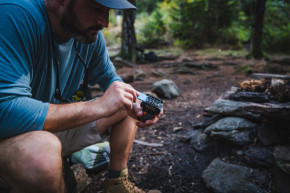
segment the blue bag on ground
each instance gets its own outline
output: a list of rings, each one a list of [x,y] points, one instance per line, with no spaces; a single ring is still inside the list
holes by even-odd
[[[100,170],[105,169],[108,165],[110,158],[109,159],[110,153],[110,151],[109,142],[104,142],[102,143],[98,143],[87,147],[76,152],[72,154],[71,158],[71,162],[74,164],[81,163],[84,167],[85,168],[90,170],[95,169]]]

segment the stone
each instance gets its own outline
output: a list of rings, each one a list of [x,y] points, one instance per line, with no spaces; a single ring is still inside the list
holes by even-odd
[[[267,178],[264,174],[260,172],[257,174],[258,171],[250,168],[233,164],[229,164],[224,162],[219,159],[214,159],[211,163],[203,173],[202,178],[207,187],[211,189],[216,193],[232,193],[236,192],[241,193],[266,193],[267,191],[263,189],[254,183],[253,182],[264,180]],[[257,179],[256,178],[257,176],[261,176]],[[263,176],[263,178],[260,177]]]
[[[271,83],[271,85],[269,89],[270,95],[271,93],[272,98],[280,102],[289,102],[290,100],[290,80],[286,80],[282,79],[272,78]]]
[[[279,168],[280,167],[276,167],[273,169],[272,176],[272,186],[275,193],[289,193],[290,191],[290,174],[286,173]]]
[[[207,141],[207,135],[201,131],[199,130],[200,131],[196,131],[194,135],[192,135],[190,143],[192,144],[194,149],[197,151],[201,151],[205,150],[208,146]]]
[[[270,99],[270,95],[266,93],[252,92],[247,92],[243,91],[245,92],[236,92],[229,94],[229,99],[237,101],[254,102],[261,103],[268,102]]]
[[[258,104],[260,103],[245,102],[226,100],[220,99],[218,99],[212,103],[210,107],[204,109],[205,113],[210,114],[220,114],[226,116],[235,116],[248,118],[257,120],[261,120],[264,118],[265,120],[272,119],[277,119],[290,120],[290,103],[264,103]]]
[[[196,130],[192,130],[190,131],[185,134],[181,136],[180,135],[180,140],[183,142],[187,142],[192,139],[190,138],[195,135],[196,132],[199,132]]]
[[[194,125],[193,126],[194,129],[204,129],[212,124],[216,122],[220,119],[223,118],[221,115],[217,114],[214,114],[210,116],[203,116],[205,117],[201,120],[203,121]]]
[[[220,139],[225,140],[239,146],[244,146],[249,144],[252,143],[255,137],[255,131],[257,127],[257,124],[251,122],[246,119],[238,117],[227,117],[219,120],[215,123],[207,127],[204,132],[208,134],[212,137]]]
[[[214,132],[216,131],[211,132],[210,136],[217,139],[226,141],[238,146],[245,146],[250,144],[254,142],[254,137],[251,137],[255,135],[254,132],[255,134],[254,130],[237,131],[235,130],[236,131],[226,132],[222,131]]]
[[[167,77],[168,75],[166,72],[160,69],[152,69],[151,72],[151,74],[157,77]]]
[[[272,150],[269,149],[264,147],[250,147],[244,152],[243,159],[248,165],[255,167],[265,167],[269,168],[273,166],[274,166],[275,162]]]
[[[260,120],[262,116],[261,115],[257,113],[253,113],[248,111],[246,111],[243,109],[250,105],[251,104],[247,102],[243,102],[233,101],[229,100],[217,99],[208,107],[204,109],[204,112],[210,115],[213,114],[219,114],[225,116],[237,116],[241,117],[250,118],[258,120]]]
[[[290,174],[290,146],[282,146],[278,145],[274,147],[274,157],[276,161],[277,166],[284,172]]]
[[[272,74],[258,73],[254,73],[250,76],[254,79],[258,79],[269,78],[274,78],[281,79],[290,80],[290,76],[277,74]]]
[[[152,90],[158,97],[166,99],[171,99],[179,96],[179,90],[177,86],[172,80],[164,79],[163,80],[156,82],[153,84],[153,88]]]
[[[144,53],[144,59],[147,61],[151,62],[155,62],[159,60],[157,54],[156,56],[155,52],[151,51]]]
[[[266,146],[279,143],[280,142],[287,140],[287,138],[285,138],[285,136],[279,133],[276,128],[278,124],[275,126],[273,126],[269,123],[263,123],[259,126],[258,131],[258,138],[262,143],[262,144]]]
[[[144,73],[142,69],[136,69],[136,70],[134,78],[136,80],[140,80],[141,81],[145,79],[146,78],[146,74]]]
[[[251,174],[251,178],[256,182],[259,184],[261,184],[267,181],[268,179],[268,175],[269,175],[267,171],[262,171],[258,169],[250,169]]]
[[[71,168],[74,173],[76,179],[77,185],[75,189],[74,193],[79,193],[83,192],[86,188],[91,182],[91,180],[88,176],[86,172],[86,169],[79,163],[80,164],[75,164],[71,166]]]
[[[205,133],[209,133],[208,134],[213,131],[218,132],[218,131],[222,131],[227,132],[227,131],[231,132],[234,130],[240,131],[245,130],[250,130],[255,129],[259,126],[258,125],[244,118],[238,117],[226,117],[221,119],[209,126],[205,129]]]

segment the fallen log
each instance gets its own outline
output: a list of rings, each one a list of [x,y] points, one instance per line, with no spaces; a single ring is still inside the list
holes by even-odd
[[[152,65],[156,68],[164,68],[181,67],[188,67],[204,69],[216,69],[218,66],[212,63],[205,62],[205,63],[186,62],[168,62],[164,63],[156,63]]]

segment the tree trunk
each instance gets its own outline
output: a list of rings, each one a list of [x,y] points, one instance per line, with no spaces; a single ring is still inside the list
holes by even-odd
[[[137,44],[134,25],[135,17],[135,10],[124,10],[123,12],[123,16],[122,35],[122,40],[121,53],[121,57],[124,59],[129,60],[133,62],[136,62],[137,56],[136,48]],[[134,0],[128,0],[131,4],[136,5],[136,1]]]
[[[250,55],[254,57],[256,59],[261,59],[263,56],[262,40],[263,28],[264,17],[266,8],[266,0],[256,0],[256,4],[255,11],[254,21],[252,29],[251,40],[251,48]]]

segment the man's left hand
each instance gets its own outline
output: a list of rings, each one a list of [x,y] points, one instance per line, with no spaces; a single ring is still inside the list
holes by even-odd
[[[133,107],[131,112],[128,112],[129,116],[130,116],[135,119],[137,120],[137,117],[141,117],[143,114],[142,108],[141,105],[141,101],[139,100],[137,100],[137,102],[133,104]],[[161,112],[152,119],[151,120],[147,120],[144,122],[142,122],[140,121],[135,124],[139,127],[148,127],[154,125],[159,119],[163,114],[163,110],[162,108]]]

